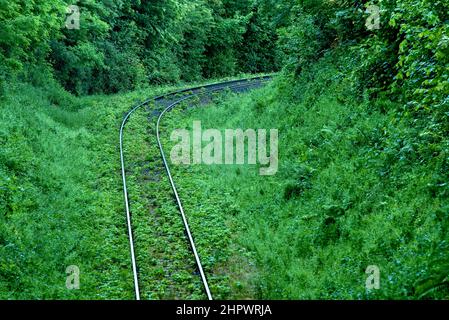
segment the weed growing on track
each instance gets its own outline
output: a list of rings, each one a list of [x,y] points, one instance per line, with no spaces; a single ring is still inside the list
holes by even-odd
[[[125,138],[125,157],[128,181],[128,189],[133,217],[137,262],[139,266],[141,293],[143,299],[197,299],[204,298],[201,281],[196,272],[196,266],[183,231],[184,229],[161,159],[155,136],[155,117],[148,118],[155,109],[151,111],[143,108],[135,113],[127,124]]]
[[[27,84],[11,83],[5,90],[5,97],[0,104],[0,299],[134,299],[134,294],[123,200],[118,140],[118,133],[122,119],[131,106],[145,98],[176,90],[181,87],[159,87],[117,95],[74,98],[50,81],[47,88],[37,88]],[[194,275],[194,263],[182,230],[182,224],[162,168],[155,142],[151,136],[154,132],[142,111],[131,118],[125,131],[126,162],[132,167],[127,166],[132,208],[134,215],[138,258],[144,299],[179,298],[202,298],[203,294],[199,276]],[[80,290],[66,289],[66,268],[73,264],[80,268]],[[224,286],[218,276],[216,287]]]
[[[45,91],[25,84],[10,85],[5,99],[2,103],[0,117],[0,209],[0,299],[133,299],[133,293],[126,228],[124,217],[118,149],[118,128],[124,114],[137,99],[156,94],[154,89],[110,97],[93,97],[76,99],[57,88]],[[65,269],[70,265],[77,265],[80,269],[81,290],[67,290]]]

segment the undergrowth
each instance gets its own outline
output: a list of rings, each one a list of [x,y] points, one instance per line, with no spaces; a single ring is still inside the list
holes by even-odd
[[[449,143],[447,137],[434,137],[424,123],[403,114],[401,105],[380,97],[371,101],[349,85],[342,66],[348,67],[348,63],[335,63],[336,55],[325,57],[295,81],[283,76],[269,87],[246,95],[224,100],[206,107],[191,108],[172,113],[168,132],[177,128],[191,128],[194,120],[202,120],[203,130],[213,128],[222,129],[275,128],[279,130],[279,171],[274,177],[259,176],[257,165],[227,166],[218,165],[174,166],[175,176],[181,188],[181,195],[191,212],[219,212],[223,222],[232,222],[232,241],[245,249],[251,258],[243,269],[247,281],[239,284],[242,290],[255,286],[256,297],[264,299],[389,299],[448,298],[447,283],[448,268],[443,257],[448,253],[448,201],[449,191],[447,182]],[[365,285],[368,275],[364,272],[370,264],[378,266],[381,273],[381,286],[379,290],[367,290]],[[205,215],[204,222],[216,223],[215,219]],[[165,144],[174,145],[165,134]],[[220,201],[227,201],[233,205],[223,206]],[[256,268],[252,268],[251,261],[256,261]]]

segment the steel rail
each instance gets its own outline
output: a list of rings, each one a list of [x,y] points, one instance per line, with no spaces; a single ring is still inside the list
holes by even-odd
[[[163,115],[185,100],[201,95],[229,89],[245,88],[258,83],[253,81],[257,81],[261,82],[271,80],[271,76],[265,76],[246,79],[229,81],[175,91],[166,95],[161,95],[147,100],[137,105],[126,114],[122,122],[120,129],[120,149],[121,169],[126,216],[132,266],[134,282],[135,296],[136,300],[140,300],[140,292],[138,278],[138,272],[132,228],[132,222],[126,178],[125,163],[124,158],[123,135],[125,126],[131,115],[138,109],[154,101],[158,101],[178,94],[197,91],[175,101],[162,111],[158,118],[157,125],[157,136],[158,144],[165,167],[182,217],[185,228],[202,280],[208,299],[212,301],[212,296],[210,290],[194,241],[178,192],[170,171],[160,139],[160,123]],[[202,88],[207,90],[201,92]]]

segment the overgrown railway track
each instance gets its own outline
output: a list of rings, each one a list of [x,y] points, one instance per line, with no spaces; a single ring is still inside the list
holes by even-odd
[[[132,219],[127,183],[123,142],[124,142],[124,130],[126,124],[130,118],[137,110],[154,102],[155,103],[162,106],[162,111],[158,112],[156,130],[157,142],[165,169],[169,179],[184,226],[191,250],[195,260],[203,285],[206,294],[209,300],[212,300],[212,295],[208,283],[206,275],[203,269],[200,257],[197,251],[194,239],[189,225],[188,220],[183,208],[181,199],[179,195],[168,164],[160,137],[160,125],[164,116],[174,108],[184,102],[195,97],[203,96],[207,96],[213,93],[229,90],[236,92],[244,92],[261,86],[266,82],[271,80],[271,76],[252,78],[218,83],[176,91],[163,95],[148,99],[132,108],[125,116],[120,128],[120,149],[121,169],[127,226],[134,285],[135,295],[136,300],[140,300],[139,276],[135,250],[135,245],[133,236]]]

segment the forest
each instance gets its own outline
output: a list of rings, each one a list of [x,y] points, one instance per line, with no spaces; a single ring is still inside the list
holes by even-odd
[[[242,94],[227,92],[215,96],[204,106],[193,108],[186,105],[167,116],[162,139],[167,146],[173,145],[169,133],[200,120],[205,128],[275,128],[279,130],[279,171],[269,178],[257,174],[259,168],[243,165],[221,166],[213,165],[173,166],[173,170],[214,296],[220,299],[354,300],[385,299],[449,299],[449,0],[0,0],[0,299],[133,299],[133,286],[121,184],[118,133],[125,113],[138,103],[161,94],[208,83],[272,74],[273,80],[264,87]],[[205,299],[183,231],[181,219],[162,165],[154,134],[155,126],[151,106],[130,118],[125,144],[131,197],[142,299]],[[81,270],[79,291],[66,289],[66,267],[75,265]],[[370,265],[380,269],[380,286],[370,290],[365,286]]]

